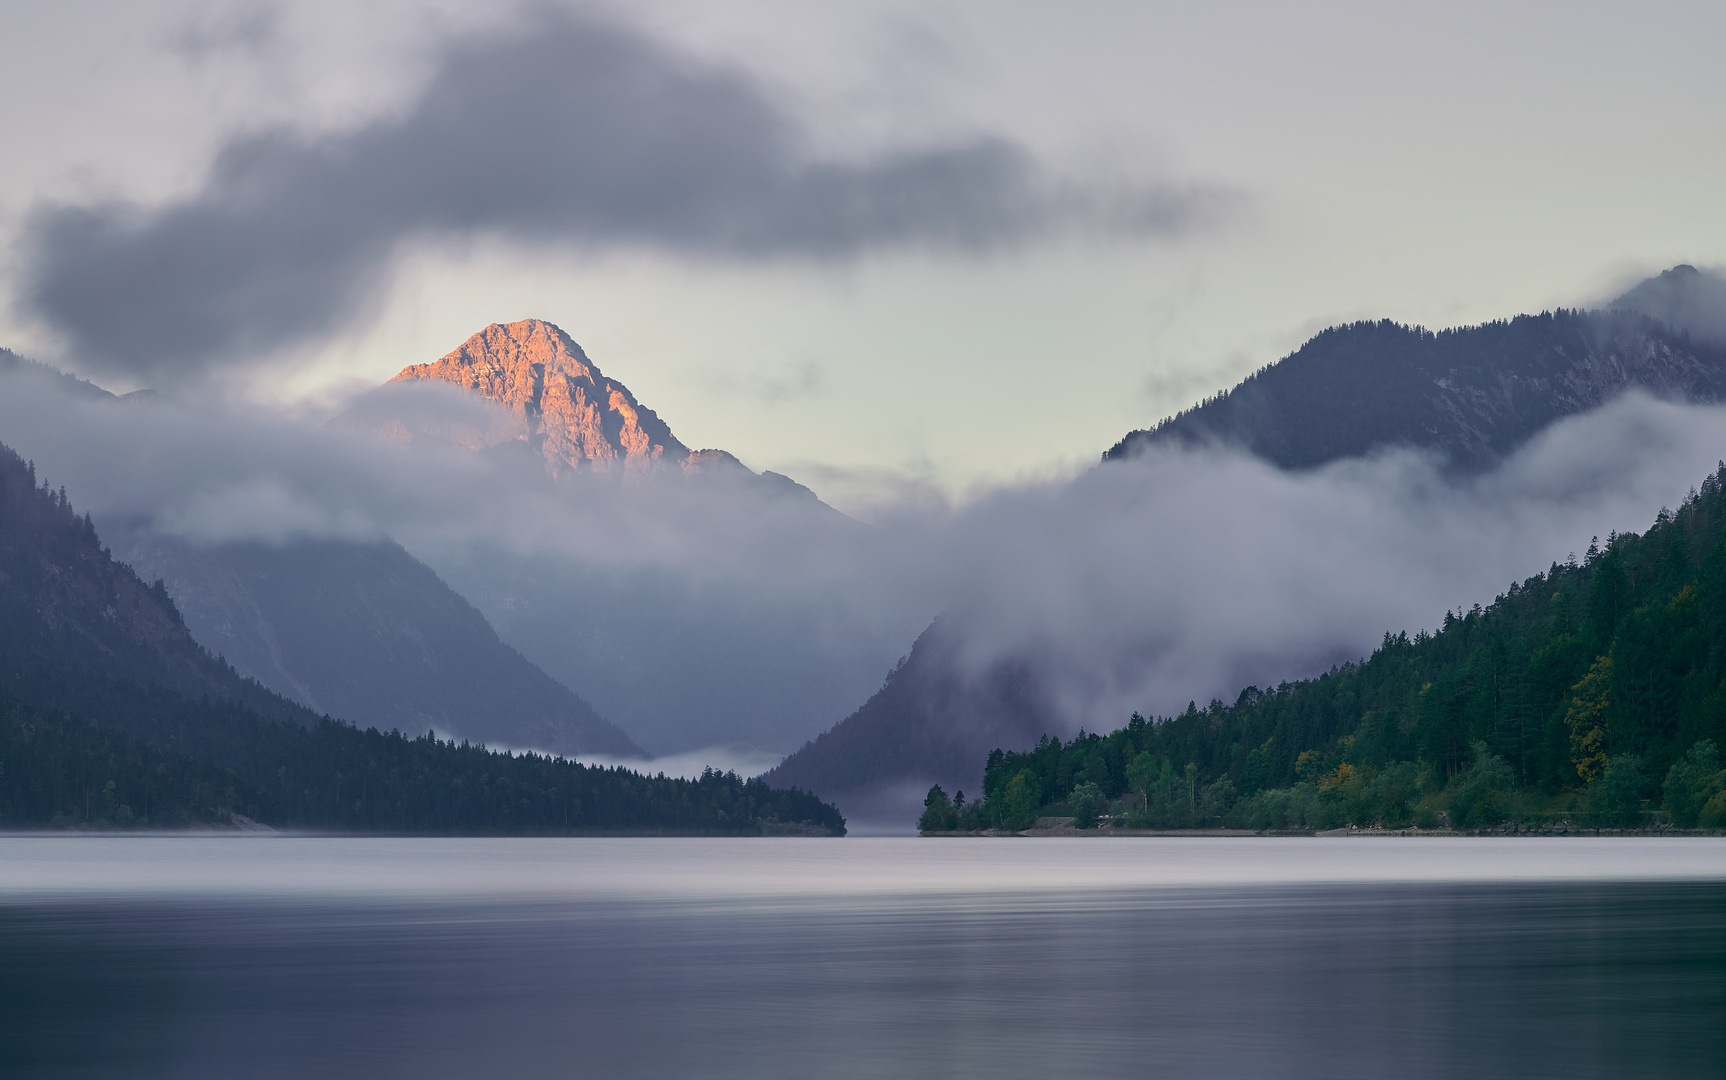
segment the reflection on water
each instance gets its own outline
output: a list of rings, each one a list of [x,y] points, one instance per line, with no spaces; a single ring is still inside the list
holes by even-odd
[[[1726,844],[1715,841],[1160,840],[1048,841],[401,841],[0,839],[0,1071],[8,1076],[511,1077],[1718,1076],[1726,1059]]]

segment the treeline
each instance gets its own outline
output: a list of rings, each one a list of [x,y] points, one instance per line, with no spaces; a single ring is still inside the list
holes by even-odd
[[[226,770],[176,755],[161,753],[123,734],[104,729],[66,713],[0,701],[0,828],[57,827],[133,828],[179,828],[197,824],[232,825],[234,813],[258,820],[280,820],[279,805]]]
[[[310,727],[258,716],[229,701],[191,700],[167,689],[86,675],[51,697],[76,703],[77,711],[37,708],[0,698],[9,725],[0,739],[0,829],[60,824],[120,828],[169,828],[193,822],[224,823],[235,813],[275,827],[319,830],[460,835],[644,834],[723,835],[802,833],[845,835],[845,821],[836,808],[807,793],[708,769],[697,779],[645,775],[625,768],[596,766],[530,753],[512,754],[423,735],[412,738],[322,718]],[[22,683],[42,693],[58,679],[38,672]]]
[[[1649,823],[1655,810],[1679,827],[1726,828],[1726,774],[1721,774],[1717,748],[1726,738],[1726,475],[1725,463],[1673,513],[1663,510],[1646,534],[1615,534],[1585,554],[1511,586],[1487,608],[1447,614],[1436,633],[1389,634],[1368,660],[1273,689],[1246,688],[1231,706],[1219,701],[1153,722],[1135,714],[1125,727],[1107,735],[1081,733],[1069,744],[1048,736],[1027,753],[993,751],[986,764],[984,798],[959,808],[940,791],[930,792],[926,827],[1021,828],[1050,806],[1073,814],[1081,824],[1112,811],[1119,823],[1158,828],[1322,829],[1350,825],[1486,827],[1556,821],[1631,828]]]
[[[0,828],[55,826],[166,828],[195,822],[224,823],[237,814],[277,827],[320,830],[469,835],[846,833],[839,810],[807,793],[709,770],[696,780],[651,775],[529,753],[511,754],[435,738],[358,728],[286,701],[238,675],[195,645],[160,582],[148,587],[104,551],[88,518],[77,515],[65,493],[38,486],[33,467],[0,446]]]

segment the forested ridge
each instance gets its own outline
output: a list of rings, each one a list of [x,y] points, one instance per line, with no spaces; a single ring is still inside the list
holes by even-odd
[[[197,647],[160,582],[148,586],[103,550],[89,517],[77,515],[65,493],[37,485],[34,467],[0,446],[0,826],[170,827],[195,822],[227,823],[236,813],[274,826],[327,830],[454,834],[664,833],[730,835],[795,832],[843,835],[846,826],[837,809],[809,794],[709,770],[696,780],[645,775],[624,768],[591,766],[536,754],[510,754],[422,735],[363,730],[283,700]]]
[[[1436,632],[1388,633],[1369,659],[1273,688],[1246,687],[1231,706],[1218,701],[1153,721],[1135,714],[1126,726],[1106,735],[1081,733],[1069,743],[1045,736],[1032,751],[989,754],[984,799],[956,807],[940,789],[930,791],[924,829],[1023,827],[1051,805],[1086,826],[1113,810],[1117,823],[1145,827],[1332,828],[1347,825],[1493,827],[1507,822],[1636,828],[1657,825],[1726,828],[1726,778],[1717,749],[1726,738],[1726,467],[1725,463],[1673,512],[1663,510],[1645,534],[1622,533],[1511,587],[1488,607],[1446,614]]]

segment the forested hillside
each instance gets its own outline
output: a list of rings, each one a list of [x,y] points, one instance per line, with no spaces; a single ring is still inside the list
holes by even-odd
[[[1726,467],[1725,463],[1673,513],[1664,510],[1646,534],[1617,534],[1590,547],[1584,560],[1554,565],[1511,587],[1489,607],[1446,614],[1438,631],[1388,634],[1370,658],[1301,682],[1243,690],[1232,706],[1217,701],[1156,722],[1139,717],[1107,736],[1081,734],[1069,744],[1045,737],[1031,752],[990,754],[985,775],[987,802],[954,811],[943,792],[932,792],[924,826],[1025,825],[1045,804],[1060,803],[1085,821],[1120,798],[1123,817],[1150,827],[1233,826],[1269,828],[1422,823],[1473,827],[1557,817],[1634,827],[1649,810],[1662,809],[1680,826],[1726,827],[1726,781],[1716,749],[1726,738]]]
[[[243,678],[195,644],[160,582],[147,586],[103,550],[91,521],[76,514],[64,492],[37,485],[33,467],[0,448],[0,828],[61,824],[148,827],[223,821],[236,813],[284,827],[401,832],[523,834],[634,832],[757,834],[764,832],[845,832],[838,810],[806,794],[710,771],[697,781],[651,776],[535,755],[512,755],[432,738],[366,730],[306,710]]]

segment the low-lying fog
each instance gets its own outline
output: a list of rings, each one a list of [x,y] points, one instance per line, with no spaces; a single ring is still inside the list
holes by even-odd
[[[1550,429],[1491,475],[1447,480],[1436,461],[1400,452],[1293,475],[1226,451],[1160,451],[1065,478],[1004,486],[955,507],[902,506],[867,524],[743,483],[578,476],[553,483],[537,464],[426,439],[402,446],[349,427],[317,425],[215,400],[110,401],[77,398],[24,373],[0,383],[0,436],[99,521],[138,521],[194,541],[394,538],[470,597],[509,641],[667,759],[667,772],[698,771],[699,749],[727,744],[731,765],[757,770],[855,709],[933,616],[946,611],[965,632],[967,659],[979,668],[1002,656],[1035,652],[1055,676],[1071,729],[1110,730],[1135,710],[1157,715],[1364,656],[1386,632],[1436,626],[1445,611],[1480,603],[1614,530],[1644,530],[1661,506],[1676,506],[1726,453],[1726,409],[1669,404],[1634,395]],[[695,708],[701,686],[662,694],[670,662],[655,643],[699,606],[702,635],[723,636],[732,709],[772,718],[754,744],[740,743],[730,714]],[[481,572],[493,565],[538,567],[538,610],[572,610],[569,623],[524,624],[513,613],[526,601]],[[545,626],[581,629],[636,655],[586,668]],[[417,403],[458,423],[476,404],[433,391]],[[606,604],[590,604],[579,590],[599,579],[617,583]],[[630,714],[632,699],[658,701],[656,715]],[[654,607],[665,596],[681,597],[671,615]]]

